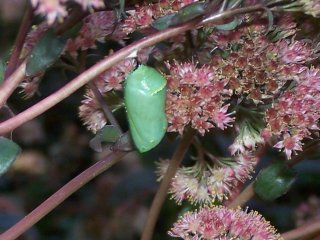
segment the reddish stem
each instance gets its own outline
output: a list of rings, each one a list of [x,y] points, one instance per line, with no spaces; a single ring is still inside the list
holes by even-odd
[[[27,5],[26,10],[19,29],[13,48],[12,53],[8,62],[5,73],[5,80],[12,74],[18,64],[19,57],[25,40],[27,34],[32,24],[33,12],[31,7],[28,2]]]
[[[0,240],[14,240],[31,227],[62,202],[72,194],[91,180],[103,172],[108,169],[120,160],[126,153],[122,152],[113,152],[105,158],[96,163],[81,173],[66,184],[46,200],[30,213],[9,229],[0,235]]]
[[[231,208],[235,208],[243,206],[248,200],[252,198],[255,194],[253,187],[253,183],[255,182],[251,182],[234,200],[226,207]]]
[[[320,232],[320,220],[318,220],[312,223],[306,224],[305,224],[297,228],[290,231],[286,232],[280,235],[285,239],[283,240],[296,240],[301,239],[304,237],[312,235]]]
[[[14,73],[9,76],[0,86],[0,109],[5,105],[7,100],[11,95],[16,88],[23,80],[25,76],[26,66],[26,61],[24,61],[14,72]],[[6,132],[10,132],[12,130],[10,130]]]

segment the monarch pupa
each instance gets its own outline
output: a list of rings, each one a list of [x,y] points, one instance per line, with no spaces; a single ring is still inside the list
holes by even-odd
[[[140,152],[145,152],[155,147],[161,141],[165,134],[168,125],[165,114],[166,81],[166,79],[155,69],[141,64],[137,69],[130,74],[126,79],[124,93],[125,103],[131,135],[135,145]]]

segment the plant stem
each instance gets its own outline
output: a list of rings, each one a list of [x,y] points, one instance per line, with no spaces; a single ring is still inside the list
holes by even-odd
[[[320,220],[317,220],[317,221],[307,224],[305,224],[293,230],[286,232],[280,235],[284,238],[284,240],[295,240],[301,239],[304,237],[315,234],[320,232]]]
[[[192,141],[194,134],[194,130],[189,129],[184,135],[171,160],[170,161],[168,168],[163,178],[159,188],[154,198],[148,214],[142,235],[141,240],[151,240],[153,235],[154,230],[161,208],[166,198],[168,190],[170,186],[171,180],[174,176],[187,150]]]
[[[20,64],[20,65],[14,72],[14,73],[9,76],[0,86],[0,109],[5,105],[7,100],[19,84],[20,83],[22,82],[25,76],[26,66],[26,61]],[[8,132],[12,130],[7,131]]]
[[[62,202],[72,194],[95,177],[103,172],[108,169],[120,160],[127,153],[123,152],[113,152],[105,158],[96,163],[81,173],[66,184],[46,200],[30,213],[9,229],[0,235],[0,240],[14,240],[31,227]]]
[[[27,2],[26,10],[21,23],[15,42],[13,48],[12,53],[8,62],[5,73],[5,79],[7,79],[13,72],[18,64],[19,57],[25,40],[27,34],[30,28],[32,23],[33,13],[32,9],[29,3]]]
[[[20,83],[24,80],[26,68],[26,60],[22,62],[18,68],[13,72],[14,69],[18,63],[18,58],[20,53],[23,46],[24,40],[27,33],[26,31],[29,29],[28,25],[31,25],[32,15],[32,10],[29,5],[28,11],[25,15],[21,24],[18,35],[16,41],[14,45],[14,49],[8,64],[6,72],[6,81],[0,87],[0,109],[3,107],[10,96]],[[76,10],[78,11],[74,10],[70,15],[70,17],[65,20],[62,24],[57,27],[57,33],[60,34],[69,29],[75,24],[79,22],[86,14],[80,9]]]
[[[255,182],[251,182],[234,200],[226,207],[233,209],[231,208],[236,208],[240,206],[240,207],[242,206],[250,199],[254,196],[253,183]]]
[[[89,86],[93,92],[95,97],[99,103],[105,115],[105,116],[110,123],[115,127],[122,133],[122,130],[118,122],[114,116],[112,112],[106,102],[103,98],[102,94],[100,92],[96,86],[92,81],[91,83],[90,81]]]
[[[258,4],[251,6],[232,10],[228,10],[222,13],[213,14],[202,20],[196,19],[176,27],[170,28],[153,34],[147,37],[141,39],[125,47],[106,58],[97,63],[74,79],[67,84],[62,88],[28,109],[12,118],[4,122],[0,123],[0,135],[13,130],[28,121],[38,116],[52,107],[67,97],[86,84],[94,78],[112,66],[118,63],[129,56],[130,54],[135,53],[139,50],[180,34],[190,29],[193,29],[203,24],[216,23],[236,14],[243,14],[249,12],[258,11],[262,9],[262,5]],[[2,90],[0,87],[0,108],[2,103],[1,94]]]

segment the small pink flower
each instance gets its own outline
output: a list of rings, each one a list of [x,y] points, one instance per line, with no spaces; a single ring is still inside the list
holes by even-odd
[[[91,90],[89,90],[85,96],[85,99],[81,101],[82,105],[79,108],[79,115],[82,120],[89,130],[90,130],[94,133],[95,133],[99,130],[106,125],[107,122],[105,117],[104,114],[100,108],[99,104],[96,100]]]
[[[35,76],[29,77],[28,77],[18,86],[21,88],[22,88],[20,92],[23,96],[24,99],[28,99],[34,96],[37,91],[38,91],[38,87],[41,80],[44,75],[45,72],[41,72]]]
[[[246,121],[245,121],[240,124],[239,129],[239,133],[234,142],[229,148],[230,151],[232,155],[236,154],[237,153],[242,153],[248,150],[254,150],[258,144],[262,144],[264,143],[264,139],[260,136],[260,134],[256,128],[250,122]]]
[[[214,112],[212,117],[211,117],[213,121],[217,126],[219,128],[223,130],[227,127],[225,126],[232,126],[232,124],[230,123],[234,122],[235,118],[230,116],[234,114],[234,112],[228,113],[227,112],[229,105],[229,104],[224,106],[217,111]]]
[[[283,140],[274,145],[275,148],[279,148],[280,149],[284,148],[285,153],[288,159],[291,159],[292,152],[298,151],[302,151],[302,145],[301,140],[302,140],[301,136],[298,135],[292,136],[290,134],[286,133]]]
[[[284,41],[279,42],[279,48],[278,48],[281,60],[285,63],[296,63],[301,62],[303,63],[311,59],[312,54],[312,50],[311,49],[307,44],[302,42],[303,41],[297,41],[293,40],[289,45],[287,41],[283,40]]]
[[[67,14],[66,6],[62,4],[66,1],[60,0],[39,0],[37,1],[32,1],[32,2],[35,7],[37,3],[36,13],[39,14],[44,15],[46,18],[49,25],[53,24],[56,19],[60,20],[61,21]]]

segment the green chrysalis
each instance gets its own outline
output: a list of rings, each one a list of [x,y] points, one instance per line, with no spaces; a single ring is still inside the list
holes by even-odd
[[[140,152],[145,152],[155,147],[163,138],[167,128],[167,122],[165,114],[166,81],[166,79],[155,69],[141,64],[137,69],[130,74],[126,79],[124,93],[125,103],[131,135],[136,146]]]

